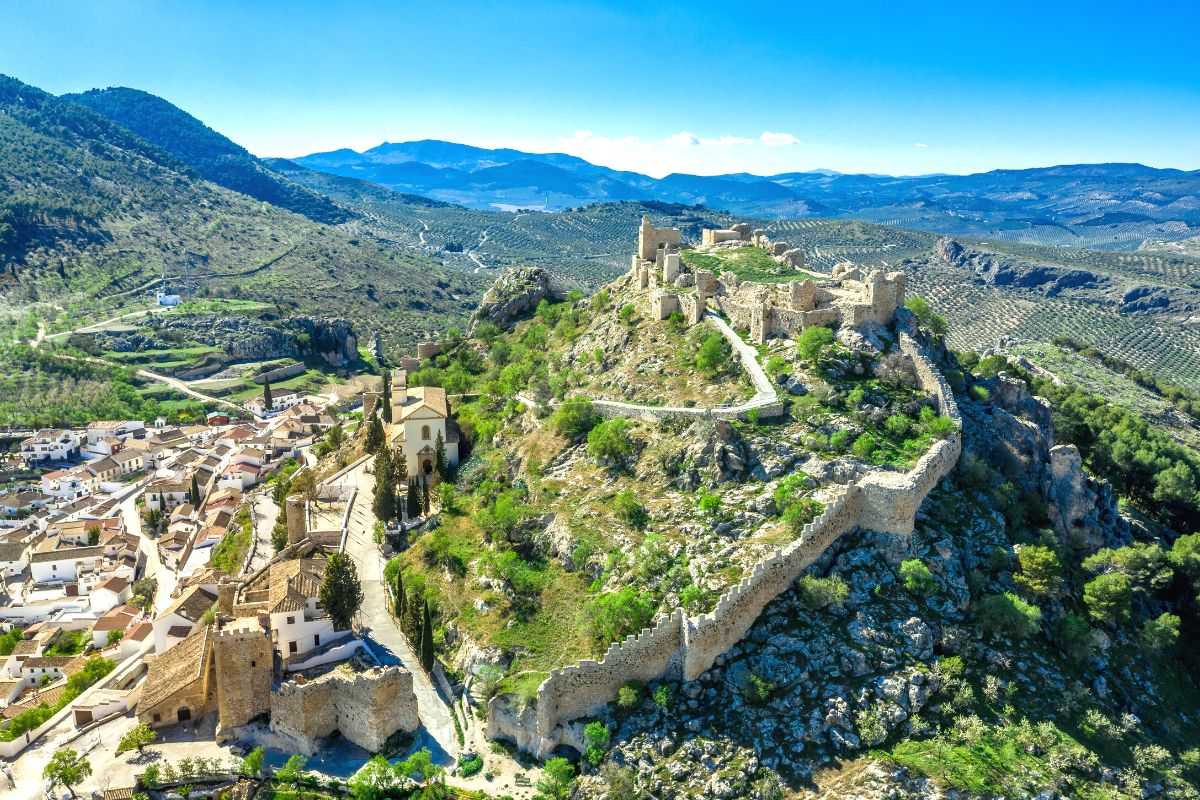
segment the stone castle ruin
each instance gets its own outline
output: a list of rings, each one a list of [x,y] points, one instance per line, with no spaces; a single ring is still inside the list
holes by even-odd
[[[741,281],[730,271],[718,276],[707,270],[690,271],[681,263],[680,250],[688,246],[681,242],[678,229],[656,229],[644,216],[639,231],[638,253],[633,258],[630,275],[636,289],[647,290],[646,311],[652,318],[663,320],[680,311],[688,325],[698,324],[709,307],[725,313],[735,327],[747,329],[752,342],[761,343],[774,336],[795,337],[808,327],[891,323],[896,309],[904,304],[905,278],[903,272],[864,271],[848,262],[837,265],[828,277],[805,271],[805,277],[782,284],[763,284]],[[761,248],[784,267],[804,271],[805,252],[784,242],[772,242],[762,229],[751,231],[748,224],[742,223],[725,230],[703,229],[700,250],[717,252],[731,245]]]
[[[903,537],[913,532],[917,510],[927,495],[955,466],[961,451],[961,417],[951,389],[919,342],[910,317],[897,322],[899,351],[912,362],[921,388],[935,398],[939,412],[953,420],[957,429],[947,438],[936,441],[909,472],[873,470],[853,480],[789,545],[773,551],[720,597],[713,611],[693,617],[680,607],[655,619],[653,626],[610,646],[603,658],[553,670],[538,690],[535,704],[514,708],[506,696],[495,696],[489,705],[488,737],[514,740],[520,748],[544,757],[563,743],[585,752],[581,723],[572,722],[613,701],[619,688],[631,681],[695,680],[745,636],[766,606],[782,593],[843,534],[861,528]],[[776,335],[795,336],[808,327],[891,323],[904,300],[904,274],[875,271],[865,276],[854,265],[839,265],[828,278],[807,278],[779,285],[741,283],[731,272],[718,277],[709,271],[683,272],[679,258],[680,238],[676,229],[656,229],[643,217],[631,274],[634,287],[646,291],[653,317],[661,319],[681,310],[689,324],[696,324],[710,306],[727,314],[735,326],[747,328],[756,343]],[[803,254],[781,242],[771,243],[763,233],[740,224],[727,231],[703,231],[702,248],[749,245],[766,249],[781,264],[803,264]]]

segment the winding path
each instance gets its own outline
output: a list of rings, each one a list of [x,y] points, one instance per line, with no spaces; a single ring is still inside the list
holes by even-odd
[[[663,414],[701,416],[715,412],[723,416],[735,416],[750,410],[768,406],[778,401],[778,395],[774,385],[758,361],[758,351],[744,341],[718,314],[706,310],[705,319],[716,327],[737,353],[756,391],[752,398],[740,404],[686,407],[678,407],[638,404],[604,399],[588,398],[593,405],[628,413],[632,415],[642,414],[657,415]],[[517,399],[530,406],[537,407],[543,405],[524,395],[517,395]],[[549,402],[548,406],[553,409],[559,402]]]

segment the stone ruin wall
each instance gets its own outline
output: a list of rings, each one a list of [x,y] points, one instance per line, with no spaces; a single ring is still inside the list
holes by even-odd
[[[271,696],[271,731],[289,739],[306,755],[316,754],[321,739],[338,730],[346,739],[372,753],[380,751],[388,737],[400,729],[410,733],[420,726],[411,672],[395,667],[375,667],[365,672],[350,674],[340,671],[329,672],[309,682],[290,680],[281,684]]]
[[[635,636],[611,646],[601,661],[587,661],[552,672],[538,689],[536,709],[513,710],[494,698],[490,709],[488,736],[512,738],[522,748],[543,757],[561,743],[573,744],[574,738],[567,723],[612,701],[619,687],[632,680],[647,682],[663,677],[693,680],[711,667],[715,659],[743,638],[769,602],[783,592],[843,534],[858,527],[907,536],[913,529],[916,511],[929,492],[956,464],[961,448],[961,419],[951,388],[910,333],[900,330],[900,350],[913,360],[922,389],[935,397],[940,411],[960,426],[947,440],[939,440],[908,473],[874,471],[851,485],[806,526],[797,540],[758,563],[749,575],[721,596],[712,612],[691,619],[681,608]]]
[[[591,401],[593,412],[604,418],[613,418],[620,417],[653,421],[665,419],[694,419],[704,414],[716,419],[744,419],[748,410],[746,404],[687,408],[681,407],[657,407],[647,406],[631,407],[618,401],[595,400]],[[784,415],[785,409],[782,401],[751,406],[758,411],[761,418],[768,419]]]

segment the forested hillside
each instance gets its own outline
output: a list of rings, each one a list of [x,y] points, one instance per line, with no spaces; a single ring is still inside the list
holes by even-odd
[[[56,97],[8,77],[1,77],[0,90],[0,292],[6,310],[0,317],[0,340],[10,339],[32,312],[53,330],[62,330],[88,319],[148,303],[158,287],[198,295],[242,297],[277,304],[283,309],[354,318],[366,333],[379,333],[392,344],[407,342],[466,317],[480,292],[484,280],[464,272],[445,270],[420,252],[396,248],[349,228],[325,225],[204,180],[178,158],[83,105]]]

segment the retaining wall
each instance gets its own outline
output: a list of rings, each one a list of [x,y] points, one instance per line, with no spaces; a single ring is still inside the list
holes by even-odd
[[[503,697],[492,698],[489,714],[489,735],[514,739],[520,748],[544,757],[559,744],[572,744],[568,722],[611,702],[622,685],[634,680],[646,682],[665,677],[694,680],[746,635],[765,607],[791,584],[843,534],[859,527],[903,536],[912,532],[918,507],[935,485],[955,466],[961,449],[961,418],[949,385],[913,337],[902,327],[899,336],[900,351],[912,359],[922,388],[935,397],[940,412],[960,426],[949,438],[935,442],[908,473],[874,470],[849,486],[785,548],[775,550],[719,599],[713,611],[691,619],[681,608],[659,618],[655,625],[619,643],[612,644],[601,661],[588,660],[552,672],[538,689],[536,709],[510,709]]]

